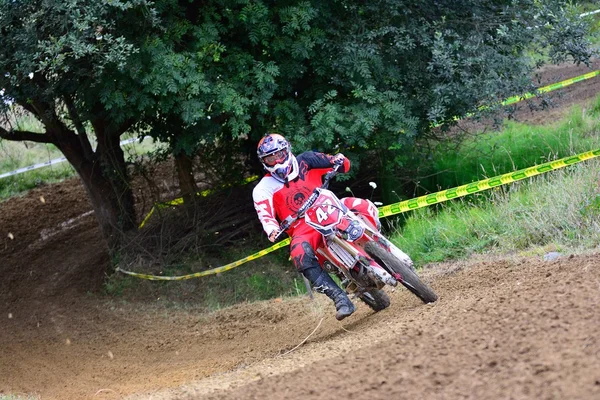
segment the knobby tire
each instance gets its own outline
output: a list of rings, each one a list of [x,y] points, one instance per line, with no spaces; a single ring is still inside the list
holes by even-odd
[[[385,268],[387,267],[388,271],[398,273],[402,278],[401,283],[411,292],[419,298],[425,303],[431,303],[436,301],[438,297],[435,293],[429,286],[422,282],[415,272],[409,267],[395,257],[385,249],[375,242],[370,242],[365,245],[365,251],[378,263]]]
[[[373,311],[378,312],[390,306],[390,299],[388,295],[382,290],[374,289],[358,297],[362,300],[362,301],[368,305]]]

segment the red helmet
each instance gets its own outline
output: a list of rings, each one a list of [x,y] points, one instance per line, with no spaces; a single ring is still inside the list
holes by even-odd
[[[274,178],[282,182],[293,180],[298,174],[298,166],[296,158],[291,152],[291,145],[283,136],[275,133],[270,133],[261,139],[258,145],[257,152],[259,159],[267,171],[269,171]]]

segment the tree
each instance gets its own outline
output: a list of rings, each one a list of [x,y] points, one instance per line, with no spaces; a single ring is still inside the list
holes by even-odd
[[[196,2],[185,0],[0,0],[0,85],[19,108],[6,108],[7,114],[21,109],[33,114],[44,124],[44,133],[0,129],[0,138],[53,143],[62,151],[81,176],[111,249],[118,244],[119,233],[134,226],[133,198],[118,137],[130,129],[150,129],[150,134],[170,144],[174,155],[182,155],[180,168],[190,168],[184,159],[199,152],[220,158],[221,171],[238,162],[243,148],[251,149],[266,130],[276,129],[291,138],[297,150],[312,148],[333,151],[338,148],[356,159],[377,157],[383,177],[406,161],[403,155],[414,140],[429,133],[433,123],[444,123],[532,87],[530,73],[536,65],[525,53],[539,51],[554,62],[568,57],[576,62],[587,62],[592,55],[586,42],[586,21],[578,18],[566,0],[377,0],[373,1],[211,0]],[[97,148],[92,147],[89,134],[96,136]],[[185,191],[196,190],[190,180]]]
[[[341,150],[351,153],[355,148],[371,159],[374,155],[380,162],[379,178],[386,187],[386,177],[393,175],[393,171],[406,166],[407,155],[414,141],[430,135],[434,125],[452,126],[455,118],[475,112],[483,105],[494,106],[506,97],[534,90],[532,72],[544,62],[588,62],[594,53],[590,50],[588,21],[581,19],[567,1],[512,1],[462,0],[456,1],[381,0],[365,2],[343,1],[303,3],[308,11],[295,19],[307,22],[302,29],[322,32],[305,61],[302,70],[287,92],[278,91],[272,102],[280,128],[303,148],[317,147],[330,150],[337,145]]]
[[[111,249],[118,245],[120,232],[135,226],[134,204],[123,153],[119,143],[121,135],[131,129],[137,122],[133,110],[124,110],[119,107],[124,101],[122,88],[132,83],[126,67],[129,57],[137,51],[133,39],[140,30],[151,29],[156,23],[154,11],[146,0],[113,1],[105,2],[81,0],[54,1],[50,0],[15,1],[1,0],[0,8],[0,85],[4,90],[3,112],[6,128],[0,128],[0,139],[51,143],[60,149],[82,179],[103,233]],[[13,129],[9,122],[19,112],[31,112],[44,126],[43,132],[32,132]],[[95,137],[96,146],[94,150],[90,136]]]
[[[454,1],[384,0],[362,2],[345,0],[327,1],[209,1],[178,3],[186,24],[170,23],[178,40],[162,43],[173,56],[193,61],[200,74],[201,90],[191,93],[185,85],[172,84],[174,110],[181,117],[183,127],[170,140],[190,150],[200,143],[212,146],[239,140],[254,142],[268,130],[275,129],[290,137],[298,150],[313,148],[329,151],[343,150],[357,160],[379,156],[381,180],[406,162],[405,154],[415,140],[429,135],[435,124],[450,126],[456,118],[475,112],[483,105],[493,106],[506,97],[533,90],[532,72],[545,61],[588,62],[592,54],[587,38],[588,25],[566,1],[542,0],[513,1],[465,0]],[[177,83],[177,77],[190,75],[176,67],[160,77]],[[184,107],[185,99],[194,99],[193,111]],[[536,59],[530,56],[537,53],[543,57]]]

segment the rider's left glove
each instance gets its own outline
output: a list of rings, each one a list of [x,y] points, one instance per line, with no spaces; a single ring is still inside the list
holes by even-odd
[[[277,237],[280,232],[280,230],[279,229],[275,229],[269,234],[268,238],[271,242],[275,242],[275,241]]]
[[[339,153],[335,155],[332,160],[333,164],[340,165],[342,165],[344,162],[346,158],[342,153]]]

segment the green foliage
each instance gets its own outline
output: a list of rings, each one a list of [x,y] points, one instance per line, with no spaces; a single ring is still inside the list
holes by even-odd
[[[472,254],[494,251],[504,253],[540,247],[592,248],[600,243],[600,191],[597,159],[558,171],[554,171],[530,181],[524,181],[429,208],[418,210],[408,215],[404,225],[392,239],[419,264],[467,257]],[[452,154],[445,149],[437,149],[438,168],[452,170],[454,175],[444,183],[452,186],[473,181],[485,174],[486,177],[529,166],[533,163],[599,147],[597,112],[598,99],[589,112],[582,112],[579,107],[574,107],[570,115],[561,122],[551,126],[529,126],[521,124],[510,124],[502,131],[479,136]]]
[[[97,2],[88,0],[12,2],[5,0],[1,3],[4,48],[0,66],[6,73],[0,80],[7,94],[22,104],[29,95],[53,100],[67,94],[75,95],[88,119],[107,112],[110,120],[133,122],[153,127],[152,135],[170,143],[175,152],[195,153],[200,145],[247,138],[252,130],[254,140],[273,126],[292,137],[300,149],[315,147],[327,150],[339,145],[373,149],[403,148],[416,135],[428,131],[432,123],[445,122],[503,98],[530,89],[529,73],[531,66],[521,55],[532,42],[549,51],[553,62],[567,58],[586,63],[591,55],[585,36],[589,28],[567,1],[500,1],[464,0],[453,2],[380,0],[364,4],[351,1],[283,3],[271,1],[210,1],[201,3],[160,0],[150,4],[144,0]]]
[[[584,203],[580,209],[580,212],[583,218],[588,219],[594,218],[596,215],[600,215],[600,194],[596,194],[596,196],[589,199]]]
[[[101,223],[107,238],[118,237],[109,228],[131,229],[135,219],[132,196],[122,153],[114,144],[129,129],[145,130],[168,145],[174,153],[207,154],[208,162],[230,172],[243,160],[239,153],[254,153],[254,145],[267,130],[276,129],[290,137],[297,151],[312,148],[356,153],[356,158],[370,159],[383,177],[409,161],[412,142],[431,130],[432,123],[446,122],[509,96],[531,90],[530,73],[534,65],[523,55],[531,48],[545,52],[552,61],[588,62],[592,55],[587,37],[590,20],[580,18],[567,0],[462,0],[447,2],[430,0],[324,1],[308,0],[294,3],[269,0],[210,0],[199,2],[168,0],[127,0],[107,1],[85,0],[0,0],[0,87],[4,89],[2,100],[9,99],[38,118],[45,128],[41,134],[1,127],[0,137],[11,140],[34,140],[54,144],[66,153],[83,178],[91,175],[79,170],[86,167],[98,174],[87,183],[89,192],[114,193],[113,197],[92,196],[92,201],[118,204],[98,204],[94,206],[120,211]],[[94,132],[100,145],[92,152],[86,136]],[[10,114],[17,109],[0,100],[0,108]],[[110,190],[101,190],[98,182],[106,183]]]
[[[448,206],[438,213],[429,208],[417,211],[408,218],[405,226],[392,240],[402,249],[409,254],[417,264],[443,261],[449,259],[463,258],[468,255],[490,249],[498,244],[498,228],[491,217],[487,208],[474,208],[467,202],[459,201]]]
[[[138,122],[139,110],[128,106],[128,93],[138,89],[140,84],[131,78],[130,58],[139,51],[138,47],[148,33],[159,29],[151,3],[144,0],[106,1],[74,0],[62,1],[31,0],[19,1],[1,0],[0,5],[0,87],[2,91],[0,102],[0,138],[12,141],[28,141],[53,144],[60,149],[80,175],[87,190],[94,208],[106,210],[98,215],[100,226],[110,249],[117,248],[120,236],[117,231],[125,231],[134,227],[135,211],[123,153],[118,144],[121,136]],[[34,116],[42,126],[41,131],[28,131],[10,124],[22,114]],[[90,136],[96,136],[98,145],[94,150]]]
[[[23,167],[61,157],[61,153],[52,145],[32,143],[22,143],[4,142],[0,142],[0,173],[9,172]]]
[[[0,201],[22,194],[31,189],[58,182],[75,176],[76,172],[69,163],[65,162],[0,179]],[[45,162],[63,156],[54,145],[40,143],[0,141],[0,174],[8,172],[39,163]],[[128,161],[139,160],[141,156],[157,148],[158,144],[147,138],[141,143],[132,143],[124,145],[125,157]]]
[[[398,241],[401,247],[422,263],[462,257],[471,254],[495,249],[504,252],[551,244],[592,246],[600,239],[595,231],[597,212],[597,172],[594,165],[577,167],[572,173],[554,172],[536,180],[537,184],[519,183],[512,186],[522,189],[514,192],[503,188],[469,197],[459,201],[442,205],[439,215],[434,208],[416,212],[409,217]],[[551,125],[535,126],[511,122],[501,131],[477,136],[457,148],[439,147],[434,154],[436,176],[434,180],[420,182],[433,190],[448,188],[519,169],[550,160],[600,147],[600,125],[597,119],[599,96],[585,112],[578,106],[572,108],[570,114],[561,121]]]
[[[288,296],[295,296],[305,294],[306,290],[301,276],[296,272],[291,264],[285,264],[271,265],[266,259],[247,266],[244,271],[231,271],[216,277],[209,277],[206,282],[199,282],[198,287],[205,287],[201,302],[210,310],[214,310],[242,302],[250,302]]]
[[[123,300],[142,299],[152,301],[159,299],[166,304],[177,307],[187,304],[201,305],[209,310],[214,310],[242,302],[251,302],[279,297],[294,296],[305,294],[306,290],[302,277],[297,271],[289,259],[289,251],[284,250],[272,253],[226,272],[194,279],[175,281],[150,281],[132,277],[119,273],[112,274],[104,283],[104,294],[111,297],[117,297]],[[230,247],[219,251],[205,252],[196,256],[191,256],[166,265],[162,263],[145,261],[136,256],[129,258],[123,252],[119,261],[114,264],[126,269],[163,276],[179,276],[217,267],[244,257],[266,247],[268,241],[262,237],[248,242],[240,241],[236,247]]]
[[[120,297],[124,295],[129,289],[133,288],[136,284],[136,278],[128,276],[120,276],[112,275],[104,282],[103,293],[112,297]]]
[[[27,166],[61,157],[61,153],[53,145],[34,143],[17,143],[4,141],[0,141],[0,174],[16,170]],[[74,175],[74,170],[70,167],[68,163],[63,163],[0,179],[0,201],[4,200],[34,188],[47,184],[57,182]]]
[[[600,123],[597,117],[600,109],[600,96],[588,109],[583,110],[578,106],[572,108],[569,115],[562,121],[547,125],[530,125],[514,122],[507,122],[501,131],[476,136],[465,141],[458,147],[453,144],[443,143],[430,155],[433,160],[433,168],[426,173],[432,177],[420,181],[421,186],[430,192],[453,187],[531,166],[600,147]]]
[[[2,29],[2,46],[0,58],[0,69],[4,71],[0,78],[0,86],[6,90],[5,95],[22,105],[27,105],[28,99],[43,102],[52,102],[66,95],[78,95],[77,101],[91,113],[101,98],[109,109],[124,106],[123,91],[109,89],[109,82],[117,80],[122,88],[126,83],[124,74],[130,56],[137,52],[133,40],[140,29],[151,25],[155,22],[150,4],[144,0],[137,0],[102,2],[82,0],[56,1],[44,1],[34,0],[19,2],[4,0],[0,4],[0,25]],[[114,109],[113,118],[123,120],[127,115]]]
[[[599,95],[591,105],[590,112],[591,115],[597,118],[600,117],[600,97]]]
[[[329,3],[319,7],[319,15],[328,21],[323,27],[328,36],[321,47],[328,54],[337,54],[330,64],[321,59],[315,72],[321,87],[308,109],[311,114],[311,129],[297,130],[298,139],[307,144],[313,141],[322,146],[343,143],[350,146],[385,148],[401,145],[416,134],[426,132],[432,123],[445,122],[474,110],[478,104],[491,103],[515,93],[520,93],[528,88],[529,65],[521,53],[532,41],[550,48],[556,60],[568,53],[577,60],[585,61],[590,54],[580,33],[585,31],[585,25],[572,14],[565,12],[568,8],[564,2],[503,2],[462,1],[453,3],[379,1],[360,6],[350,2]],[[564,36],[575,39],[580,47],[567,47]],[[535,24],[544,24],[543,30],[528,29]]]
[[[498,219],[504,222],[504,234],[499,244],[506,249],[523,249],[529,247],[546,245],[551,243],[574,247],[580,246],[588,248],[597,246],[599,242],[598,227],[599,215],[594,205],[599,193],[598,180],[598,161],[592,161],[585,165],[577,166],[570,171],[561,173],[554,177],[545,177],[537,180],[537,186],[525,187],[521,192],[508,202],[501,197],[498,201]]]
[[[250,302],[288,296],[295,296],[307,293],[301,276],[296,270],[289,258],[289,251],[284,249],[267,255],[240,267],[229,271],[225,273],[207,277],[195,283],[194,293],[201,294],[201,301],[210,309],[216,309],[242,302]],[[215,266],[224,264],[224,260],[233,261],[244,257],[258,250],[259,248],[241,246],[235,249],[231,249],[220,257]],[[266,239],[258,241],[264,243]]]
[[[40,187],[44,185],[55,183],[74,176],[75,173],[71,166],[66,163],[31,171],[21,174],[5,178],[0,180],[0,201],[8,199],[16,195],[19,195],[29,190]]]
[[[561,61],[568,57],[578,62],[587,62],[591,54],[585,34],[588,28],[567,1],[499,1],[464,0],[450,4],[436,2],[383,0],[361,4],[352,1],[283,3],[271,1],[210,1],[199,4],[163,0],[155,3],[147,23],[133,36],[125,29],[120,46],[114,45],[115,56],[105,56],[117,66],[113,80],[105,80],[98,94],[104,107],[118,118],[131,118],[152,128],[151,134],[170,144],[174,152],[203,153],[208,147],[225,148],[233,140],[255,140],[273,127],[290,137],[298,150],[313,148],[332,151],[336,147],[380,150],[385,164],[406,162],[405,151],[415,137],[429,131],[432,123],[445,122],[511,95],[533,89],[529,77],[532,65],[523,55],[530,46],[548,53],[551,60]],[[115,18],[113,26],[124,22]],[[84,55],[95,54],[90,48]]]
[[[486,204],[470,204],[464,200],[444,205],[438,213],[430,209],[420,210],[411,214],[403,228],[393,237],[393,241],[413,258],[417,264],[464,258],[477,253],[495,252],[504,254],[538,247],[592,248],[600,244],[599,224],[600,216],[598,178],[598,162],[592,162],[587,165],[574,167],[566,172],[554,172],[550,175],[535,179],[530,183],[514,185],[514,189],[509,191],[497,190]]]

